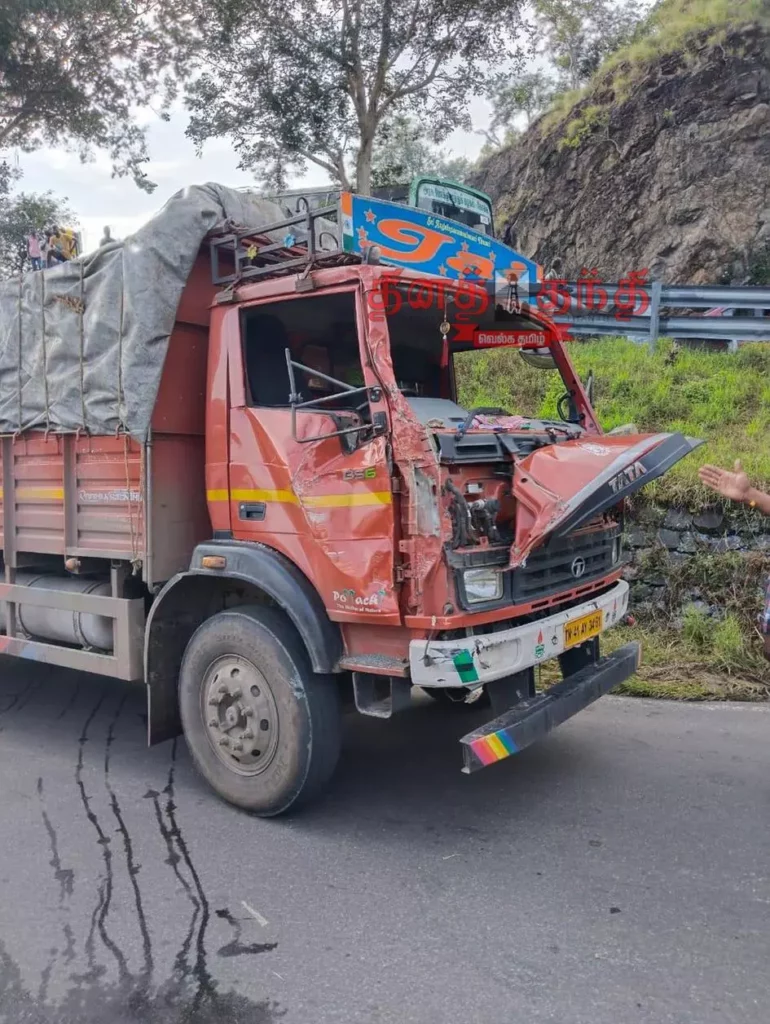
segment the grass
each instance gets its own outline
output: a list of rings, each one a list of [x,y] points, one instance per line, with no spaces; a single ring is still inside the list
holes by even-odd
[[[666,578],[666,605],[661,611],[642,620],[637,627],[614,630],[608,635],[612,649],[635,637],[641,640],[644,657],[640,673],[621,687],[621,692],[646,696],[675,697],[679,699],[729,699],[756,700],[770,698],[770,667],[763,655],[763,641],[756,623],[770,560],[756,551],[749,554],[699,552],[680,565],[670,565],[667,552],[660,548],[652,551],[644,567]],[[719,618],[710,616],[697,606],[685,603],[692,592],[697,592],[703,604],[720,608]],[[674,628],[674,621],[685,604],[681,630]]]
[[[583,381],[592,368],[595,376],[595,407],[605,429],[631,422],[642,432],[677,430],[706,440],[703,447],[639,493],[635,501],[635,514],[662,518],[666,506],[684,506],[695,512],[720,502],[698,482],[697,467],[705,460],[728,466],[739,457],[756,485],[770,491],[770,344],[752,344],[733,354],[674,348],[670,341],[661,341],[654,353],[623,338],[571,344],[570,352]],[[770,697],[770,666],[764,659],[756,621],[770,560],[762,554],[700,552],[679,565],[671,564],[663,547],[653,549],[642,564],[643,574],[666,577],[667,607],[633,627],[619,627],[606,633],[602,649],[607,653],[634,638],[642,642],[643,662],[639,673],[620,687],[618,693],[689,700],[718,699],[758,700]],[[494,350],[464,353],[456,357],[459,394],[463,406],[499,406],[528,415],[554,417],[563,385],[558,374],[528,367],[515,351]],[[736,525],[768,530],[757,513],[740,506],[725,506]],[[721,617],[709,617],[691,607],[681,616],[682,607],[696,590],[705,604],[719,608]],[[552,682],[549,665],[544,667],[542,683]],[[680,629],[673,626],[677,617],[684,618]]]
[[[584,110],[592,111],[593,127],[598,124],[597,117],[601,106],[620,103],[630,95],[635,82],[641,79],[651,64],[668,54],[681,53],[685,62],[693,61],[704,42],[722,46],[731,30],[756,22],[770,24],[770,5],[767,0],[662,0],[644,21],[631,42],[608,57],[583,88],[560,94],[538,123],[542,135],[564,128],[561,146],[578,146],[593,133],[593,128],[586,125],[580,111],[571,117],[576,106],[590,97],[592,102]]]
[[[603,655],[609,654],[628,643],[635,641],[641,644],[642,659],[639,672],[614,689],[613,693],[628,696],[689,701],[720,700],[763,701],[770,697],[770,666],[763,677],[747,668],[724,673],[702,647],[692,644],[683,634],[662,628],[659,623],[640,623],[633,626],[620,625],[602,635],[601,650]],[[539,670],[538,689],[547,689],[561,678],[556,660],[543,664]]]
[[[766,669],[756,672],[741,667],[726,673],[707,650],[689,640],[684,634],[662,628],[659,624],[641,623],[634,626],[620,626],[604,635],[602,651],[606,654],[631,641],[641,642],[642,662],[638,673],[620,685],[614,692],[631,696],[695,701],[700,700],[732,700],[755,701],[766,700],[770,695],[770,672]],[[731,630],[735,628],[735,620],[731,620]],[[741,633],[740,643],[745,642]]]
[[[655,352],[621,338],[606,338],[597,341],[571,344],[570,353],[583,381],[591,369],[595,378],[595,407],[604,429],[634,422],[640,432],[675,431],[703,439],[707,444],[642,491],[646,502],[687,505],[694,512],[716,501],[699,483],[696,469],[705,461],[729,467],[739,457],[756,486],[770,490],[770,344],[749,344],[733,354],[674,348],[670,341],[660,341]],[[498,350],[457,355],[458,388],[464,406],[500,406],[522,414],[554,418],[563,386],[559,374],[531,368],[513,351]]]
[[[561,148],[579,148],[586,139],[608,123],[610,113],[607,109],[597,105],[588,105],[580,108],[576,116],[567,122],[562,139],[559,144]]]

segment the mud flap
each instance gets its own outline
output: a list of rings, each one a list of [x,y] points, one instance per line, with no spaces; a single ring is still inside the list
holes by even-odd
[[[521,702],[516,707],[459,740],[463,748],[464,763],[463,772],[469,774],[523,750],[635,673],[640,662],[640,644],[631,642],[598,662],[588,666],[542,693]]]

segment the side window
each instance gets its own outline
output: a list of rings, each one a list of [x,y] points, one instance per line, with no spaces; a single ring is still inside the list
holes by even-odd
[[[301,397],[300,401],[329,414],[354,412],[365,421],[369,418],[367,398],[360,392],[348,395],[347,389],[363,387],[363,376],[357,332],[354,293],[348,292],[292,299],[256,306],[245,311],[242,320],[242,338],[247,391],[249,404],[257,407],[290,408],[291,383],[286,354],[288,348],[294,365],[295,386]]]
[[[248,388],[252,405],[266,407],[289,406],[290,384],[285,351],[289,346],[289,338],[285,327],[279,317],[260,312],[255,315],[245,317],[244,328],[244,362]]]

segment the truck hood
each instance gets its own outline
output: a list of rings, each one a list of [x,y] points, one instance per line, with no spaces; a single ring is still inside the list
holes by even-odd
[[[625,436],[598,435],[541,447],[514,465],[513,492],[517,505],[514,541],[511,548],[510,568],[515,568],[523,564],[531,551],[542,544],[549,536],[559,537],[578,529],[664,473],[703,442],[677,433],[660,433]]]

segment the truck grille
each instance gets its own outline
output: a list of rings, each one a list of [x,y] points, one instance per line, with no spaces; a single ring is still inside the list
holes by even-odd
[[[592,531],[555,540],[533,552],[524,566],[512,572],[512,603],[516,604],[532,602],[562,590],[570,589],[607,574],[613,569],[613,544],[620,535],[620,527],[615,527],[608,530]]]

